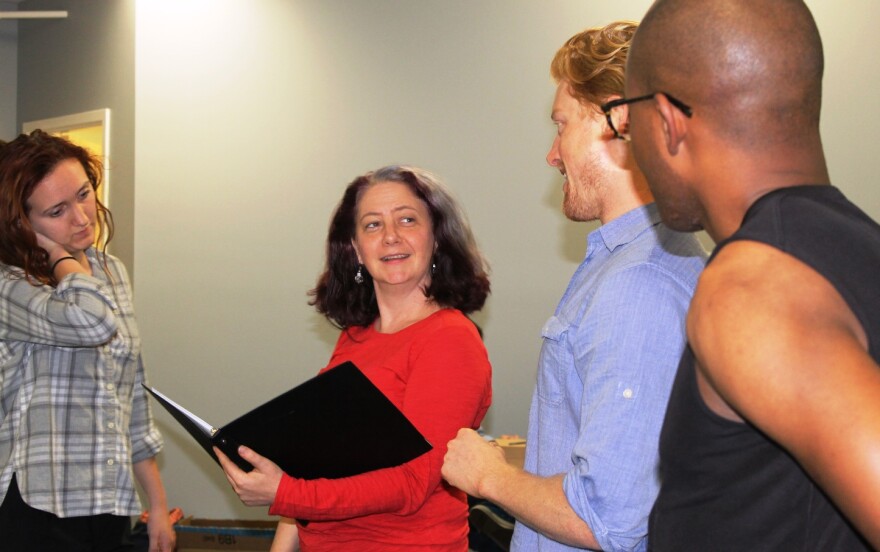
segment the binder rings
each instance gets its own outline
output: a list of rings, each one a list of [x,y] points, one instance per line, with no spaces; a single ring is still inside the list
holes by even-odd
[[[350,361],[328,370],[282,394],[218,429],[188,411],[154,388],[144,386],[218,463],[212,447],[216,446],[246,472],[253,467],[237,454],[238,445],[245,445],[279,465],[287,474],[301,479],[339,478],[402,464],[430,450],[432,446],[382,392]]]

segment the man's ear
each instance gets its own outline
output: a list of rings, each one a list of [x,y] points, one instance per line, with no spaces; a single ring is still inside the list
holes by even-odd
[[[610,115],[615,128],[622,134],[626,133],[629,125],[628,114],[629,105],[624,104],[616,107],[610,111]],[[602,104],[623,98],[619,94],[614,94],[602,99]],[[613,134],[613,130],[608,127],[608,133]],[[603,124],[606,124],[604,113],[603,115]]]
[[[687,135],[688,127],[688,119],[680,110],[670,103],[664,94],[658,93],[655,97],[655,105],[661,117],[662,127],[668,153],[673,156],[678,154],[679,148]]]

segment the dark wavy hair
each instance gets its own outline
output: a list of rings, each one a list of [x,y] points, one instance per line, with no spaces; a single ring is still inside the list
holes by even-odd
[[[0,241],[0,259],[4,264],[22,268],[29,280],[54,286],[58,283],[51,270],[48,253],[38,245],[36,236],[28,218],[29,212],[28,200],[38,184],[63,161],[74,158],[81,164],[95,193],[102,181],[103,169],[101,161],[87,150],[63,138],[51,135],[39,129],[29,134],[22,134],[8,143],[0,142]],[[96,197],[99,250],[103,256],[113,235],[113,225],[112,214]]]
[[[335,325],[342,329],[354,326],[367,326],[375,320],[379,313],[372,278],[364,269],[364,283],[358,284],[353,280],[359,265],[352,241],[355,235],[355,220],[358,204],[365,191],[373,185],[384,182],[396,182],[404,184],[425,204],[431,216],[435,246],[433,262],[436,266],[424,294],[441,306],[455,308],[467,314],[481,309],[490,291],[487,265],[477,246],[464,213],[437,177],[422,169],[406,166],[387,166],[359,177],[348,185],[332,217],[327,238],[325,271],[319,277],[316,287],[308,293],[315,298],[308,302]]]

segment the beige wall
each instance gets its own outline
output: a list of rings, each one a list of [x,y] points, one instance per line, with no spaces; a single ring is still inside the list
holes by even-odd
[[[17,75],[17,56],[18,24],[12,20],[0,20],[0,139],[9,140],[17,134],[16,121]],[[16,9],[16,4],[9,2],[0,2],[0,10],[9,11]]]
[[[486,425],[494,432],[525,432],[542,324],[551,313],[584,249],[585,226],[567,223],[559,213],[561,177],[543,162],[555,131],[548,118],[554,90],[547,63],[563,40],[586,25],[621,17],[638,18],[648,5],[646,1],[622,3],[614,8],[589,6],[581,0],[551,3],[506,0],[434,2],[242,1],[209,2],[150,1],[137,4],[137,303],[152,379],[213,423],[222,423],[315,373],[327,360],[337,333],[305,303],[323,262],[323,242],[329,216],[345,185],[358,174],[391,163],[417,164],[441,174],[463,203],[493,270],[493,294],[485,311],[478,316],[495,370],[495,402]],[[259,515],[264,511],[235,508],[222,475],[171,422],[164,430],[169,442],[164,469],[174,502],[208,515]]]
[[[808,0],[823,39],[825,54],[825,71],[823,97],[822,135],[832,180],[846,194],[876,220],[880,220],[880,156],[876,153],[880,142],[880,103],[876,94],[880,87],[880,64],[877,59],[880,36],[875,26],[876,18],[880,13],[880,2],[872,0],[849,0],[840,3],[823,0]]]
[[[151,382],[217,425],[308,377],[326,362],[336,333],[306,305],[306,295],[322,265],[323,239],[329,214],[346,183],[364,171],[395,161],[421,165],[441,174],[462,201],[493,268],[493,295],[479,319],[495,369],[495,403],[486,424],[493,433],[525,431],[542,323],[550,315],[582,253],[589,225],[569,224],[559,213],[561,177],[543,163],[554,132],[548,117],[553,91],[546,68],[556,48],[575,31],[616,18],[641,18],[649,1],[513,0],[370,0],[151,0],[135,4],[132,0],[27,0],[19,9],[70,9],[71,17],[61,22],[28,24],[31,30],[50,29],[44,37],[30,35],[22,23],[21,71],[0,64],[0,77],[19,74],[17,121],[93,109],[114,101],[114,152],[129,151],[118,160],[133,174],[135,210],[116,212],[134,231],[136,298]],[[843,2],[811,1],[827,49],[823,133],[833,180],[876,219],[880,219],[878,155],[880,67],[873,58],[880,36],[869,25],[880,17],[880,4],[873,0]],[[201,517],[261,517],[266,510],[239,507],[221,473],[164,412],[156,413],[168,443],[161,462],[171,504]],[[1,129],[17,98],[0,85]],[[0,43],[0,57],[10,60],[10,43]],[[115,112],[128,113],[132,121],[120,127]],[[0,23],[0,41],[10,34]]]
[[[542,323],[552,312],[582,254],[588,226],[567,223],[559,213],[561,178],[543,162],[554,132],[548,118],[553,92],[547,65],[557,47],[576,30],[618,18],[640,18],[650,3],[646,0],[614,2],[491,0],[341,2],[337,1],[153,0],[137,4],[137,301],[152,381],[218,425],[313,374],[328,358],[336,333],[305,304],[321,264],[327,219],[345,184],[358,174],[384,164],[402,162],[425,166],[444,177],[463,203],[493,268],[493,296],[479,317],[495,371],[495,403],[486,425],[494,433],[525,431]],[[870,59],[880,40],[866,25],[880,17],[880,4],[870,0],[851,0],[843,7],[812,1],[826,42],[828,73],[823,126],[833,178],[878,219],[880,202],[875,181],[880,162],[872,150],[878,140],[880,67]],[[163,467],[173,504],[204,516],[261,515],[264,511],[238,508],[221,475],[163,413],[168,448]]]

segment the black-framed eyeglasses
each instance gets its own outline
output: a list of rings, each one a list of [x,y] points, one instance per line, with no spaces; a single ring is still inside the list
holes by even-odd
[[[657,92],[633,98],[621,98],[613,100],[601,105],[600,108],[604,114],[610,127],[615,134],[615,138],[627,141],[631,140],[628,131],[620,132],[615,126],[611,114],[612,110],[616,107],[653,99],[658,94],[663,94],[669,101],[674,106],[689,118],[694,114],[692,108],[683,102],[664,92]]]

